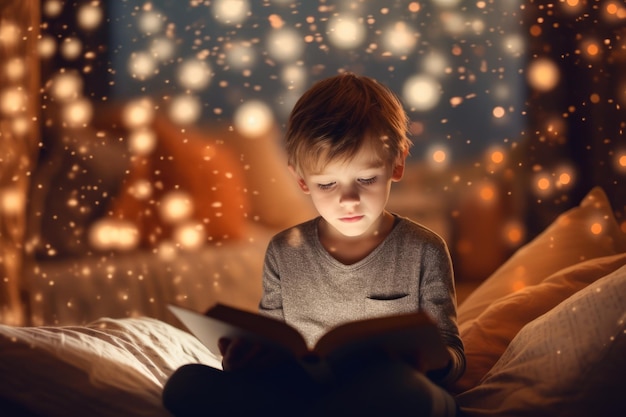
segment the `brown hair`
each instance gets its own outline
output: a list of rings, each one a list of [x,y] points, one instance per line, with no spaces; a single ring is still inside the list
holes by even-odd
[[[408,151],[411,143],[407,136],[407,117],[400,101],[391,90],[371,78],[350,73],[343,73],[319,81],[303,94],[294,106],[287,125],[286,144],[288,163],[301,173],[303,169],[318,172],[331,160],[339,159],[348,160],[356,154],[363,145],[372,145],[385,164],[391,165]]]

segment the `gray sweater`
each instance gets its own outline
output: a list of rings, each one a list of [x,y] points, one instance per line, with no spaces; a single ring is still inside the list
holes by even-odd
[[[397,216],[394,227],[385,240],[366,257],[357,263],[346,265],[333,258],[323,247],[318,237],[319,217],[288,229],[274,236],[267,249],[263,275],[263,294],[260,304],[261,313],[284,321],[299,330],[311,347],[327,331],[338,324],[365,318],[424,310],[436,322],[451,354],[451,365],[445,374],[436,379],[444,385],[455,380],[464,372],[465,357],[456,321],[456,301],[451,260],[447,247],[442,238],[430,230],[408,219]]]

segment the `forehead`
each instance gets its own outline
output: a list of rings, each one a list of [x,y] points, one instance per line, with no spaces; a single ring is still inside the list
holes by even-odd
[[[322,175],[340,172],[351,171],[362,171],[383,168],[387,165],[386,160],[372,147],[363,146],[354,155],[348,156],[340,156],[330,159],[322,157],[309,173],[311,175]]]

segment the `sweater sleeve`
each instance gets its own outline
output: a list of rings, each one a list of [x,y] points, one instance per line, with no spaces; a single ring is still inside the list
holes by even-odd
[[[263,275],[262,279],[263,285],[263,291],[261,300],[259,306],[259,310],[260,314],[274,318],[281,321],[285,321],[284,317],[282,297],[280,276],[274,250],[274,241],[271,241],[266,251],[263,269]]]
[[[456,313],[456,297],[454,284],[452,264],[448,249],[444,241],[440,241],[424,247],[425,252],[422,257],[424,261],[422,275],[420,279],[420,307],[427,312],[437,324],[443,339],[448,348],[451,359],[448,367],[429,373],[430,378],[444,387],[458,380],[465,370],[465,357],[463,344],[459,334]]]

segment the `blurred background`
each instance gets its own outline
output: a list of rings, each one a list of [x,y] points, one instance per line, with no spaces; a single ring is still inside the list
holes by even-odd
[[[283,125],[296,99],[316,81],[344,70],[374,77],[395,91],[406,106],[413,144],[406,179],[395,188],[389,207],[434,229],[448,240],[459,281],[480,282],[517,248],[543,230],[562,211],[577,204],[593,186],[602,186],[610,197],[618,221],[626,232],[626,111],[626,7],[622,1],[545,0],[299,1],[275,0],[123,0],[108,2],[93,0],[2,0],[0,7],[0,268],[4,281],[0,297],[9,318],[29,290],[22,280],[24,268],[47,281],[36,265],[57,260],[116,257],[121,252],[162,249],[165,240],[174,248],[213,245],[248,237],[240,221],[278,228],[312,214],[298,199],[281,179],[284,166],[281,150]],[[204,207],[207,214],[194,225],[178,222]],[[210,181],[217,172],[225,173],[230,182]],[[211,165],[192,162],[199,157]]]

